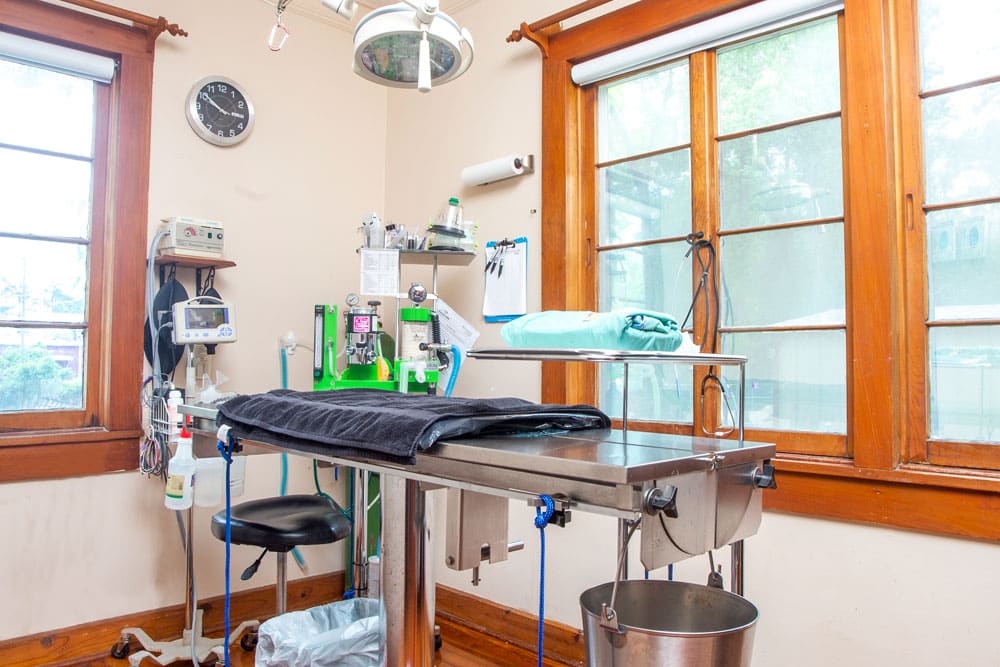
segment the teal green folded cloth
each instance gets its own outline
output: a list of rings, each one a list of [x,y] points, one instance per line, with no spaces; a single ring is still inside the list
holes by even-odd
[[[654,311],[620,309],[603,313],[584,311],[544,311],[523,316],[504,325],[501,330],[501,336],[509,346],[525,348],[567,348],[660,351],[674,351],[681,345],[682,338],[678,323],[672,316]]]

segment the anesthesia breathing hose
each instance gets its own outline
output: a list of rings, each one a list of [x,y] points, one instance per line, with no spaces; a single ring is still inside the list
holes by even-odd
[[[452,365],[452,370],[449,377],[444,394],[447,397],[451,397],[457,377],[460,369],[462,358],[462,354],[457,345],[453,344],[451,345]]]
[[[544,616],[544,585],[545,563],[545,527],[553,515],[555,508],[553,499],[547,495],[540,495],[539,499],[545,506],[544,512],[541,505],[536,506],[536,515],[534,521],[535,527],[539,529],[540,541],[539,600],[537,651],[538,667],[543,666]]]

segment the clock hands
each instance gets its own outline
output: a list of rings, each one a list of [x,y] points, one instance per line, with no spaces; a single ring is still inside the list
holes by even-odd
[[[221,112],[226,115],[233,115],[227,111],[217,104],[208,94],[203,92],[202,97],[206,100],[213,106]]]

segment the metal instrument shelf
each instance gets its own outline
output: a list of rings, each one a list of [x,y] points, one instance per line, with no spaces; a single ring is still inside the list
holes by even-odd
[[[636,363],[651,364],[682,364],[694,366],[737,366],[739,370],[739,387],[737,432],[740,444],[744,441],[745,373],[746,356],[737,355],[643,351],[593,349],[528,348],[486,348],[469,350],[468,357],[477,359],[607,363],[619,363],[623,365],[623,390],[622,431],[628,432],[628,418],[629,364]]]

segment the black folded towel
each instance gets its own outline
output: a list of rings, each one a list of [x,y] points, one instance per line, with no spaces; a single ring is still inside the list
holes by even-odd
[[[274,390],[266,393],[233,397],[220,406],[217,423],[230,425],[237,437],[316,451],[316,444],[323,445],[322,451],[333,455],[356,456],[413,462],[417,449],[424,450],[441,438],[477,435],[520,434],[610,427],[608,415],[591,406],[538,404],[512,397],[478,399],[419,394],[406,394],[370,389],[347,389],[317,392]]]

